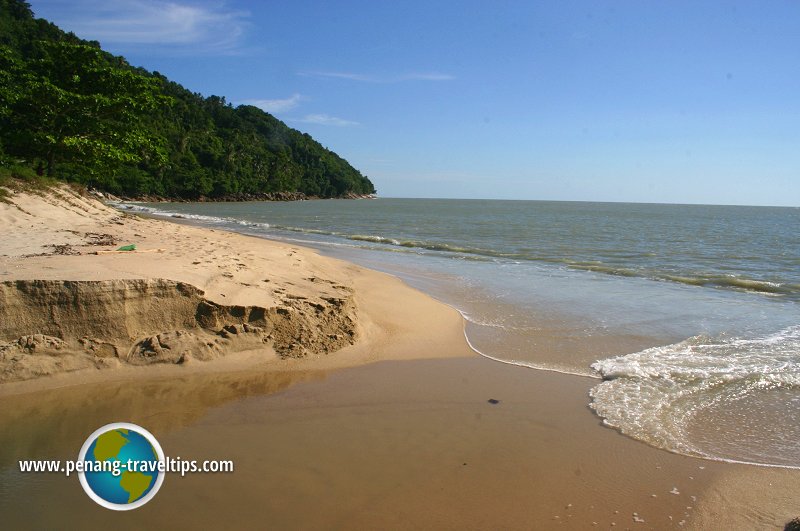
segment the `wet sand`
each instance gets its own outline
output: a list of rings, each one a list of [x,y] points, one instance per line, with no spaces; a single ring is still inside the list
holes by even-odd
[[[800,494],[787,488],[779,500],[765,504],[770,492],[753,486],[797,482],[798,474],[700,460],[659,451],[603,427],[585,404],[591,379],[523,369],[476,358],[383,362],[334,372],[242,373],[223,375],[196,375],[176,380],[153,381],[138,386],[102,384],[6,398],[0,419],[3,449],[0,513],[12,528],[80,527],[85,528],[197,527],[319,529],[323,528],[566,529],[719,529],[720,518],[727,517],[726,529],[776,529],[790,518]],[[237,471],[230,474],[169,475],[154,501],[135,511],[120,514],[100,508],[85,496],[76,479],[47,474],[22,476],[13,469],[17,457],[69,459],[93,428],[122,418],[147,427],[159,440],[167,456],[189,459],[234,459]]]

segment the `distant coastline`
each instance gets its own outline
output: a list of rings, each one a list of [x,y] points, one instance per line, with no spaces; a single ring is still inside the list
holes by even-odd
[[[233,202],[266,201],[281,202],[332,199],[376,199],[378,194],[362,194],[351,192],[335,197],[322,197],[314,195],[307,195],[301,192],[286,191],[262,193],[243,193],[231,194],[219,197],[209,197],[203,196],[191,199],[176,197],[168,197],[148,195],[129,197],[125,196],[119,197],[93,189],[90,193],[102,199],[108,199],[114,201],[144,202],[151,203],[178,203]]]
[[[320,198],[356,198],[376,193],[372,181],[342,157],[302,131],[297,130],[255,105],[233,105],[223,96],[203,96],[155,72],[130,65],[125,58],[105,52],[96,41],[85,41],[43,19],[36,19],[28,3],[16,0],[0,10],[0,27],[4,27],[3,56],[9,60],[0,65],[3,82],[0,94],[0,184],[9,177],[33,180],[43,177],[76,183],[122,197],[153,201],[281,201]],[[37,86],[50,87],[59,97],[44,97]]]

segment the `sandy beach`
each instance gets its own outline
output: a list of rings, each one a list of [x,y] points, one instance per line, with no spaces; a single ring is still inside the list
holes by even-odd
[[[463,340],[463,324],[459,313],[409,288],[395,278],[320,255],[309,249],[221,231],[208,230],[126,214],[64,187],[45,195],[20,194],[0,206],[0,222],[8,229],[0,248],[0,287],[3,291],[4,340],[8,340],[0,373],[4,393],[89,380],[148,375],[171,370],[185,372],[250,368],[253,364],[285,369],[344,367],[377,360],[471,355]],[[15,343],[31,328],[56,339],[39,338],[33,349]],[[49,314],[41,308],[72,296],[76,305]],[[136,245],[135,252],[114,251],[123,245]],[[198,304],[208,315],[198,315]]]
[[[596,379],[519,368],[482,358],[468,347],[460,313],[392,277],[294,245],[126,214],[65,187],[46,194],[19,193],[0,204],[0,319],[0,515],[12,528],[152,526],[317,529],[326,528],[537,529],[779,529],[800,511],[799,471],[738,465],[686,457],[658,450],[606,428],[587,406],[587,396]],[[123,420],[143,425],[156,436],[169,454],[196,459],[233,459],[238,469],[232,474],[168,477],[157,498],[142,508],[123,515],[102,509],[84,495],[75,477],[18,474],[19,459],[71,459],[88,434],[105,423]],[[114,251],[134,243],[137,251]]]

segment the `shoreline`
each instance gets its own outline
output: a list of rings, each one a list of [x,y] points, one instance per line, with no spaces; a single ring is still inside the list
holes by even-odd
[[[522,370],[479,353],[470,346],[460,311],[408,286],[395,276],[369,270],[297,245],[122,213],[92,200],[68,197],[52,203],[42,196],[29,196],[19,210],[0,204],[0,221],[15,228],[0,254],[0,280],[96,280],[164,278],[196,286],[210,303],[231,307],[276,307],[292,301],[351,293],[356,307],[357,341],[332,353],[308,352],[302,357],[281,359],[272,347],[244,348],[213,360],[90,369],[0,385],[4,469],[15,458],[52,458],[80,443],[93,426],[122,417],[148,426],[167,447],[196,456],[230,453],[249,470],[229,478],[181,478],[182,488],[167,489],[127,522],[131,527],[169,521],[175,506],[191,512],[197,498],[219,491],[222,502],[198,510],[191,516],[199,525],[220,517],[247,526],[261,521],[314,527],[391,526],[487,527],[638,528],[779,527],[797,515],[788,511],[800,505],[800,494],[791,494],[800,474],[784,469],[766,469],[689,457],[658,450],[603,426],[585,402],[592,382],[584,375]],[[92,514],[95,527],[120,524],[62,478],[50,477],[30,488],[48,493],[76,521]],[[163,252],[89,254],[129,243]],[[21,482],[21,492],[0,501],[0,509],[14,507],[29,493]],[[48,516],[20,512],[19,522],[48,524]],[[86,234],[113,235],[114,245],[94,245]],[[309,494],[319,501],[316,514],[306,514],[301,503]],[[254,460],[265,446],[278,452],[264,464]],[[345,496],[324,499],[331,488]],[[53,430],[61,434],[57,444],[49,439]],[[82,254],[57,254],[59,247]],[[97,404],[96,395],[110,397]]]
[[[236,316],[223,315],[211,325],[188,329],[202,339],[220,342],[219,333],[229,342],[219,347],[212,360],[183,363],[173,369],[185,372],[210,371],[215,363],[228,370],[245,369],[255,364],[266,370],[272,363],[281,369],[350,366],[380,359],[403,359],[416,357],[411,350],[394,348],[398,338],[411,343],[439,345],[440,355],[474,355],[453,342],[463,341],[463,323],[458,312],[409,287],[394,277],[320,255],[312,249],[240,234],[130,215],[61,187],[56,195],[40,196],[21,194],[14,196],[16,207],[2,203],[0,217],[15,233],[0,248],[0,284],[23,281],[71,281],[83,283],[85,304],[103,311],[112,303],[92,300],[94,290],[112,290],[111,299],[125,296],[124,307],[110,306],[113,311],[129,312],[137,297],[117,294],[141,288],[129,285],[109,287],[92,283],[130,279],[149,282],[161,278],[198,288],[201,304],[209,304],[233,314],[241,307],[258,309],[266,318],[239,318],[239,322],[261,325],[263,341],[240,341],[246,334],[229,335],[221,328],[236,324]],[[114,343],[117,358],[123,358],[137,338],[171,331],[162,322],[150,322],[140,314],[154,311],[150,306],[126,316],[116,337],[100,337],[95,343]],[[0,394],[44,389],[49,382],[42,377],[8,382],[0,388]],[[71,379],[102,381],[87,365],[86,370],[58,376],[56,385],[63,386]],[[424,332],[426,322],[438,322],[449,334],[438,340],[431,331]],[[43,353],[63,358],[65,350],[80,351],[73,336],[71,347]],[[112,251],[120,244],[137,243],[139,250],[128,253]],[[173,286],[157,286],[163,304]],[[67,340],[64,321],[54,324],[62,338]],[[21,319],[20,336],[36,315]],[[160,373],[169,372],[168,363],[150,363],[147,370],[158,364]],[[126,366],[125,376],[138,376],[142,371]],[[99,370],[112,378],[118,368]],[[9,291],[6,303],[18,295]],[[306,340],[299,353],[293,347]],[[328,336],[313,330],[326,328]],[[268,352],[260,358],[252,352]],[[86,357],[90,350],[75,353]],[[458,327],[458,340],[451,332]],[[89,306],[74,310],[86,312]],[[90,351],[98,358],[97,348]],[[64,297],[57,291],[52,297]],[[17,337],[3,337],[12,342]]]

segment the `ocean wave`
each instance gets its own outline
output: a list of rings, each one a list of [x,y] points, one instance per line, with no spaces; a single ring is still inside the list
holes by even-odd
[[[786,294],[796,290],[797,286],[762,280],[744,278],[734,275],[700,275],[692,277],[669,275],[665,275],[663,279],[675,282],[697,286],[707,286],[725,288],[731,288],[740,290],[774,294]]]
[[[598,361],[590,366],[605,380],[590,391],[591,406],[606,424],[632,437],[661,448],[692,456],[773,466],[800,467],[800,455],[783,455],[786,444],[781,439],[781,426],[774,426],[773,441],[761,441],[758,456],[750,451],[744,441],[740,447],[726,450],[724,456],[712,442],[698,440],[690,429],[695,418],[712,408],[742,400],[746,403],[756,394],[781,390],[800,397],[800,326],[794,326],[771,335],[755,338],[713,338],[697,336],[676,344],[647,349],[640,352]],[[737,413],[743,418],[740,436],[743,442],[748,435],[745,419],[758,414],[757,409],[749,413],[746,407]],[[785,438],[793,439],[797,434],[785,432]],[[772,454],[763,447],[771,445],[776,448]]]
[[[465,246],[445,242],[402,239],[376,235],[355,234],[351,235],[332,232],[323,233],[343,237],[347,239],[396,247],[412,248],[458,255],[464,258],[475,256],[485,258],[559,264],[571,269],[613,276],[642,278],[659,281],[668,281],[686,285],[743,291],[772,295],[787,295],[800,297],[800,286],[797,285],[750,278],[734,275],[701,274],[680,276],[647,268],[638,268],[604,264],[601,260],[577,261],[564,257],[544,256],[518,252],[506,252],[498,250]],[[280,227],[286,230],[302,232],[311,232],[311,230],[291,227]]]
[[[352,235],[347,237],[348,239],[356,241],[362,241],[374,243],[383,243],[400,246],[401,242],[398,240],[379,236],[367,235]]]
[[[503,253],[499,251],[455,245],[450,243],[419,240],[402,239],[392,238],[374,235],[366,235],[357,234],[353,235],[342,235],[346,238],[351,240],[390,245],[407,248],[412,248],[451,253],[464,254],[471,254],[480,256],[497,258],[518,256],[517,254],[511,253]]]
[[[553,255],[539,252],[534,248],[527,249],[506,250],[466,245],[448,241],[417,239],[375,234],[354,234],[332,230],[249,221],[235,218],[182,213],[159,209],[134,203],[118,203],[117,208],[154,215],[222,225],[229,225],[233,228],[240,226],[261,230],[293,232],[303,234],[326,236],[375,245],[375,248],[394,249],[409,249],[443,253],[447,256],[465,260],[488,260],[547,263],[574,270],[602,275],[648,279],[656,281],[671,282],[684,285],[754,293],[800,300],[800,284],[748,277],[739,272],[728,274],[709,272],[676,272],[672,269],[654,267],[637,261],[655,256],[653,252],[635,253],[618,250],[598,251],[598,256],[592,259]],[[615,263],[620,260],[629,260],[624,263]],[[719,264],[721,270],[725,264]]]
[[[153,213],[156,214],[160,211],[156,209],[133,203],[113,202],[109,202],[110,205],[121,210],[137,212]]]
[[[177,212],[167,210],[163,210],[133,203],[116,203],[112,205],[122,210],[147,214],[152,216],[167,217],[177,219],[185,219],[194,221],[209,222],[221,224],[226,223],[240,224],[240,220],[229,218]]]
[[[340,233],[337,232],[319,229],[307,228],[279,225],[272,225],[272,228],[279,230],[308,234],[321,235],[336,236],[340,236]]]
[[[607,274],[615,276],[636,277],[641,277],[646,276],[641,273],[631,269],[619,267],[600,265],[591,265],[577,264],[571,263],[568,267],[575,269]]]

